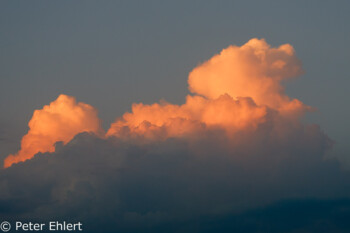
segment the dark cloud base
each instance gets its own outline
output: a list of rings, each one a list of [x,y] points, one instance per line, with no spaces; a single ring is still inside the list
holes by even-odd
[[[163,141],[131,140],[125,141],[119,138],[102,139],[88,133],[78,134],[68,145],[56,144],[56,152],[36,155],[34,159],[13,166],[0,172],[0,219],[42,222],[53,220],[80,221],[84,223],[84,232],[347,232],[350,225],[346,223],[350,213],[350,185],[348,173],[342,171],[338,162],[332,159],[326,159],[326,155],[332,144],[328,137],[316,126],[308,126],[283,124],[283,135],[280,128],[268,124],[259,126],[255,132],[242,132],[230,138],[221,130],[208,130],[204,134],[179,138],[171,138]]]
[[[119,224],[114,221],[109,221],[109,218],[103,220],[103,216],[84,223],[83,232],[104,232],[108,233],[117,232],[143,232],[147,233],[156,232],[167,232],[171,233],[186,232],[191,232],[214,233],[218,232],[225,233],[233,232],[240,233],[258,233],[262,232],[277,233],[305,233],[330,233],[328,232],[341,233],[350,232],[350,199],[326,200],[304,199],[298,199],[296,200],[286,200],[275,203],[263,208],[257,208],[240,214],[208,215],[194,217],[186,220],[175,220],[164,222],[149,226],[127,225]],[[47,220],[43,218],[36,219],[28,218],[22,220],[43,222]],[[13,216],[5,219],[14,222],[19,219]],[[61,218],[62,221],[67,220],[71,220],[68,218]],[[1,209],[6,211],[3,207],[1,204]]]
[[[288,232],[292,233],[313,232],[318,233],[341,232],[350,232],[350,224],[348,220],[350,216],[350,199],[328,200],[322,200],[302,199],[300,200],[286,200],[272,204],[264,208],[259,208],[240,214],[227,214],[223,216],[204,216],[185,222],[176,223],[169,226],[162,226],[158,228],[145,230],[148,232],[156,231],[154,232],[204,232],[208,233],[221,232],[251,233],[264,232],[275,233]]]

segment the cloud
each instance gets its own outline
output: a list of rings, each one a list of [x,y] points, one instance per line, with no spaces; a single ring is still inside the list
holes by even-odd
[[[160,227],[170,230],[166,225],[181,229],[181,222],[192,223],[208,218],[214,219],[226,216],[240,216],[255,209],[264,208],[280,200],[312,198],[317,199],[336,199],[349,197],[350,185],[348,174],[341,171],[337,161],[323,159],[331,144],[328,138],[317,126],[301,126],[297,128],[293,125],[286,126],[286,138],[282,137],[267,124],[256,131],[242,134],[234,141],[228,140],[222,130],[207,131],[198,137],[169,138],[162,141],[151,141],[140,143],[139,139],[129,140],[113,137],[106,139],[87,133],[79,134],[66,145],[58,144],[54,153],[37,154],[34,158],[23,163],[18,163],[0,172],[0,196],[1,216],[10,220],[21,219],[35,221],[46,221],[53,218],[58,219],[84,222],[87,232],[95,232],[100,227],[104,227],[100,232],[118,231],[123,232],[143,232],[152,231]]]
[[[132,111],[115,120],[106,134],[101,130],[96,110],[89,105],[75,102],[75,98],[62,95],[55,101],[41,110],[36,110],[29,124],[30,130],[22,140],[21,150],[14,156],[8,157],[18,159],[12,166],[0,171],[0,214],[9,220],[22,219],[41,221],[56,219],[85,222],[86,231],[113,232],[196,232],[210,230],[210,225],[203,229],[195,225],[206,219],[214,220],[213,227],[231,216],[238,221],[258,209],[269,212],[269,206],[282,200],[309,199],[324,200],[350,198],[349,174],[341,170],[338,160],[327,158],[327,153],[332,149],[333,141],[316,125],[306,125],[299,120],[311,108],[300,101],[287,96],[282,85],[282,81],[302,74],[301,62],[296,58],[293,47],[288,44],[273,48],[262,39],[252,39],[242,46],[230,46],[197,67],[189,75],[189,88],[193,95],[188,95],[184,104],[176,105],[164,101],[150,105],[140,103],[132,105]],[[242,232],[259,232],[259,227]],[[286,232],[301,229],[290,227]],[[24,143],[29,139],[39,143]],[[247,226],[242,223],[242,229]]]
[[[108,136],[142,136],[148,138],[165,138],[183,135],[215,127],[223,129],[230,133],[245,130],[255,130],[259,124],[264,123],[270,117],[277,117],[290,118],[294,121],[312,108],[295,99],[290,99],[284,92],[281,81],[302,74],[301,63],[295,55],[293,47],[287,43],[276,48],[272,48],[262,39],[252,39],[241,47],[235,46],[230,46],[197,67],[190,72],[188,81],[190,91],[196,94],[187,96],[185,105],[175,105],[165,102],[146,105],[141,103],[132,105],[132,113],[127,113],[113,123],[107,133]]]
[[[306,199],[304,200],[294,200],[282,201],[269,206],[248,211],[242,214],[234,214],[211,217],[206,217],[199,220],[195,223],[188,221],[179,226],[175,226],[179,231],[190,232],[191,230],[199,232],[229,232],[250,233],[263,232],[278,233],[282,232],[289,233],[308,233],[313,232],[317,233],[340,232],[350,232],[350,223],[346,220],[350,217],[349,200],[324,200]],[[160,229],[156,232],[160,232],[167,229]]]
[[[225,130],[229,137],[234,137],[235,133],[243,131],[253,131],[266,122],[271,122],[276,126],[275,122],[288,120],[297,124],[300,116],[312,108],[295,99],[290,99],[284,92],[281,81],[302,74],[301,63],[295,55],[293,47],[287,43],[276,48],[272,48],[264,40],[255,38],[240,47],[236,46],[230,46],[200,65],[190,72],[188,81],[190,91],[197,95],[188,95],[184,104],[176,105],[165,102],[157,103],[150,105],[140,104],[133,104],[131,113],[126,113],[115,121],[107,132],[106,137],[141,138],[148,140],[163,140],[170,137],[182,137],[188,135],[196,135],[215,128]],[[103,137],[96,111],[93,107],[84,103],[76,103],[74,98],[62,94],[54,102],[40,110],[35,111],[29,125],[30,131],[22,138],[21,149],[17,154],[7,156],[3,166],[8,167],[17,162],[24,161],[33,157],[37,152],[52,152],[54,148],[54,143],[60,141],[66,143],[79,133],[89,131],[98,133]]]
[[[305,107],[296,99],[292,100],[284,93],[284,89],[281,85],[281,81],[297,76],[303,73],[301,63],[295,55],[294,49],[291,45],[287,44],[282,45],[277,48],[271,48],[264,39],[256,39],[255,37],[242,46],[230,46],[222,51],[190,72],[188,81],[191,92],[202,95],[210,99],[214,99],[225,93],[233,97],[251,97],[259,105],[266,105],[273,108],[283,110],[290,107],[294,110]]]
[[[20,151],[13,155],[9,155],[4,162],[4,167],[8,167],[15,163],[16,163],[30,159],[37,153],[52,152],[54,151],[54,144],[59,141],[63,141],[65,143],[69,142],[75,135],[81,132],[90,131],[101,135],[102,131],[100,127],[100,121],[97,116],[97,111],[91,106],[84,103],[76,103],[75,98],[61,94],[56,100],[45,106],[40,110],[35,110],[31,120],[28,125],[30,129],[26,135],[22,138]]]

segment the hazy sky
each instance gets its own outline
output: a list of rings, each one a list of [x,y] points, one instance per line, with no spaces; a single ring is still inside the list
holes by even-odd
[[[20,137],[27,132],[27,124],[34,110],[54,100],[61,93],[76,96],[79,101],[83,101],[97,107],[105,129],[118,116],[129,110],[133,102],[151,103],[162,98],[177,104],[183,103],[187,92],[187,77],[192,68],[231,44],[242,45],[252,37],[265,38],[273,47],[287,42],[294,46],[297,55],[301,60],[306,73],[298,79],[290,82],[287,86],[287,93],[318,109],[318,113],[308,114],[312,121],[318,123],[336,143],[337,153],[347,154],[349,150],[346,136],[350,126],[347,122],[350,116],[348,108],[348,98],[350,50],[348,43],[349,39],[350,5],[348,1],[171,1],[49,1],[1,1],[0,6],[0,27],[1,31],[0,56],[1,67],[0,72],[0,107],[1,111],[0,126],[1,157],[18,149]]]

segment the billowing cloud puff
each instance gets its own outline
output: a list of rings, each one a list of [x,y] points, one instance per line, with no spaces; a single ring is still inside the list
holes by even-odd
[[[100,127],[100,121],[97,116],[97,111],[90,105],[83,103],[77,103],[74,98],[61,94],[56,100],[45,106],[40,110],[35,110],[31,119],[28,125],[29,129],[28,133],[22,138],[20,151],[13,155],[9,155],[4,162],[4,167],[8,167],[15,163],[31,159],[36,153],[53,152],[55,148],[54,145],[56,142],[61,141],[66,144],[68,142],[77,134],[83,132],[93,132],[97,134],[101,134],[102,130]]]
[[[109,136],[126,137],[132,137],[138,135],[143,137],[157,139],[161,138],[176,137],[192,134],[197,134],[201,131],[216,128],[224,129],[229,132],[235,132],[241,130],[253,130],[261,123],[265,122],[269,109],[264,106],[257,106],[251,98],[239,98],[236,100],[227,94],[215,99],[209,99],[199,96],[187,96],[186,104],[179,106],[166,103],[147,105],[141,103],[132,105],[132,113],[126,113],[123,117],[112,124],[107,134]]]
[[[188,81],[190,91],[194,93],[199,94],[211,99],[217,98],[222,94],[226,93],[235,98],[240,97],[250,97],[259,105],[266,105],[272,108],[282,110],[292,110],[296,111],[307,107],[295,99],[291,100],[284,92],[284,88],[281,85],[281,81],[287,79],[300,75],[302,71],[301,63],[295,55],[294,49],[291,45],[287,44],[282,45],[277,48],[272,48],[262,39],[252,39],[241,47],[235,46],[230,46],[196,68],[190,73]]]

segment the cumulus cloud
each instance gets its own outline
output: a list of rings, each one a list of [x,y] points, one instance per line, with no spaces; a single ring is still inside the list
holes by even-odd
[[[264,39],[257,39],[255,37],[242,46],[230,46],[196,68],[190,73],[188,81],[191,92],[205,96],[208,98],[217,98],[224,93],[226,93],[233,97],[251,97],[258,105],[267,105],[273,108],[283,110],[295,110],[306,107],[299,101],[295,99],[291,100],[284,92],[284,88],[281,85],[281,81],[300,75],[302,71],[301,63],[295,55],[294,49],[291,45],[287,44],[282,45],[277,48],[271,48]]]
[[[287,96],[281,82],[302,73],[301,63],[296,57],[293,47],[287,44],[274,48],[261,39],[252,39],[242,46],[230,46],[189,73],[189,88],[193,95],[188,95],[184,104],[176,105],[164,101],[150,105],[140,103],[132,105],[132,111],[115,120],[105,135],[101,130],[95,109],[86,104],[76,103],[73,97],[61,96],[55,101],[34,113],[28,134],[22,139],[22,148],[17,155],[8,158],[18,158],[17,162],[27,160],[0,171],[0,214],[9,219],[33,219],[39,221],[56,218],[85,221],[87,231],[114,232],[154,232],[158,230],[164,232],[199,232],[195,224],[188,224],[224,216],[234,216],[238,219],[252,209],[263,208],[280,200],[297,199],[329,199],[350,198],[349,174],[340,170],[339,161],[325,158],[333,143],[318,125],[305,125],[300,120],[301,116],[311,108],[300,101]],[[26,138],[34,138],[34,146],[26,146]],[[44,142],[42,147],[39,140]]]
[[[171,137],[180,136],[207,128],[219,127],[230,133],[245,130],[255,130],[259,124],[266,122],[270,116],[289,118],[293,121],[312,108],[295,99],[290,99],[284,92],[281,81],[302,74],[301,63],[295,55],[293,47],[287,43],[276,48],[272,48],[262,39],[252,39],[242,46],[230,46],[200,65],[190,72],[188,81],[190,91],[198,95],[188,95],[184,105],[175,105],[164,102],[151,105],[145,105],[141,103],[132,105],[132,113],[127,113],[121,118],[116,120],[107,133],[108,136],[142,135],[148,138]]]
[[[290,99],[284,92],[281,81],[298,75],[302,73],[301,63],[295,55],[293,47],[287,44],[274,48],[267,44],[264,39],[253,39],[241,46],[230,46],[200,65],[190,72],[188,81],[190,91],[197,95],[188,95],[184,104],[177,105],[164,102],[147,105],[141,103],[132,105],[132,113],[126,113],[115,121],[107,132],[106,137],[141,138],[156,140],[163,140],[170,137],[180,137],[191,134],[196,135],[215,128],[224,130],[230,138],[236,133],[242,131],[255,131],[259,125],[268,122],[276,122],[287,119],[297,124],[300,116],[311,108],[296,99]],[[21,149],[17,154],[8,156],[5,161],[4,166],[8,168],[11,164],[32,158],[36,152],[53,152],[55,142],[62,141],[66,144],[75,135],[81,132],[89,131],[102,134],[96,110],[89,105],[82,103],[76,103],[73,97],[61,95],[54,102],[40,110],[35,111],[29,125],[30,131],[22,138]]]
[[[73,97],[61,94],[56,100],[45,106],[40,110],[35,110],[31,119],[28,125],[29,129],[28,133],[22,138],[20,151],[13,155],[9,155],[4,162],[4,167],[8,167],[15,163],[16,163],[30,159],[37,153],[52,152],[54,151],[54,144],[59,141],[66,143],[70,141],[75,135],[81,132],[89,131],[101,134],[100,122],[97,116],[97,111],[90,105],[83,103],[77,103]]]

